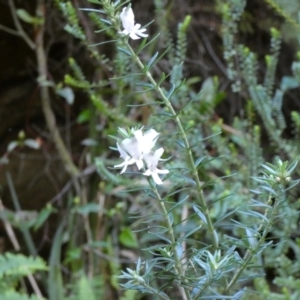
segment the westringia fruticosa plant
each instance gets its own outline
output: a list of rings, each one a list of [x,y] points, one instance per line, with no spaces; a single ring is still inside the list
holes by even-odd
[[[101,4],[100,9],[83,9],[88,12],[98,12],[102,29],[113,39],[118,59],[112,64],[116,71],[110,81],[121,88],[124,96],[127,87],[136,91],[130,106],[138,109],[148,105],[152,114],[146,124],[134,126],[127,130],[121,124],[119,128],[114,149],[120,154],[120,160],[113,164],[115,169],[121,168],[122,179],[118,179],[98,162],[99,173],[115,184],[125,184],[129,188],[121,192],[134,194],[137,202],[142,201],[148,208],[140,211],[140,215],[134,215],[140,228],[136,231],[136,235],[141,237],[140,243],[143,247],[143,251],[134,268],[127,266],[118,279],[126,280],[120,285],[126,290],[135,290],[151,295],[151,299],[239,299],[248,295],[247,290],[251,290],[254,277],[264,277],[264,253],[276,247],[271,237],[273,230],[277,231],[282,218],[290,217],[294,212],[288,198],[290,189],[299,182],[290,176],[297,165],[296,161],[290,164],[277,158],[273,164],[265,163],[254,169],[238,161],[237,147],[246,145],[247,139],[238,136],[231,143],[219,134],[222,123],[211,123],[211,136],[205,137],[202,131],[205,122],[212,110],[214,103],[209,104],[201,92],[197,94],[190,92],[189,82],[182,79],[182,64],[186,54],[185,35],[190,19],[188,18],[178,27],[180,44],[161,53],[157,52],[151,57],[147,57],[147,51],[152,51],[160,38],[159,34],[153,36],[147,31],[147,27],[135,22],[134,12],[129,1],[94,0],[90,2]],[[169,74],[160,73],[159,63],[165,56],[169,57],[172,66]],[[204,84],[203,89],[210,96],[216,91],[217,83],[211,81]],[[206,142],[216,146],[220,156],[213,156],[204,146]],[[259,129],[253,127],[251,134],[259,144]],[[213,169],[218,169],[222,176],[212,175]],[[197,103],[201,98],[201,106]]]

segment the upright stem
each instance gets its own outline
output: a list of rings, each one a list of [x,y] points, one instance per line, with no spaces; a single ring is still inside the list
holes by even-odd
[[[233,286],[240,276],[244,270],[248,265],[254,256],[258,251],[261,245],[265,240],[265,239],[271,228],[272,227],[275,215],[276,215],[277,199],[275,199],[274,207],[273,207],[271,216],[269,221],[262,235],[254,248],[250,249],[247,250],[243,258],[243,263],[237,270],[229,283],[226,288],[226,291],[230,291],[228,290]],[[266,224],[263,220],[260,225],[256,231],[258,233],[262,230],[265,225]],[[270,195],[267,202],[267,205],[271,205],[273,196],[271,195]],[[264,215],[265,217],[267,216],[270,209],[269,206],[265,211]]]
[[[149,183],[152,188],[152,190],[155,194],[157,198],[167,224],[168,231],[170,236],[172,245],[171,244],[173,254],[174,256],[175,264],[174,268],[177,276],[178,274],[183,280],[184,276],[184,270],[176,249],[176,240],[172,224],[168,215],[168,212],[162,199],[156,187],[154,187]],[[180,286],[180,291],[185,300],[186,299],[190,300],[192,299],[191,297],[188,289],[181,287]]]
[[[148,79],[153,85],[155,89],[158,93],[166,106],[172,114],[175,121],[182,137],[185,147],[192,175],[196,183],[196,191],[197,191],[196,195],[198,202],[200,205],[206,218],[208,228],[209,232],[212,237],[213,241],[213,246],[214,250],[218,249],[219,245],[218,244],[218,238],[215,231],[210,215],[209,209],[204,198],[203,192],[198,173],[192,153],[190,145],[185,131],[180,119],[178,115],[174,109],[171,103],[161,88],[154,79],[149,71],[146,71],[145,74]],[[132,55],[135,61],[142,71],[146,69],[144,65],[129,44],[128,41],[125,41],[125,44]]]

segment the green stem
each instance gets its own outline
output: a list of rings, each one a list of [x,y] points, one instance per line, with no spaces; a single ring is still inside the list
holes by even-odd
[[[35,246],[34,242],[29,229],[25,226],[20,226],[19,228],[22,233],[26,245],[29,252],[33,257],[37,256],[37,250]],[[22,210],[18,196],[15,189],[13,181],[9,172],[6,172],[6,177],[9,189],[14,207],[16,212],[21,212]]]
[[[272,226],[274,218],[276,214],[277,199],[276,198],[270,219],[270,220],[257,244],[255,248],[249,249],[246,252],[243,258],[244,262],[243,263],[237,270],[229,283],[226,288],[226,292],[227,291],[233,286],[240,276],[244,270],[258,251],[261,245],[264,241]],[[264,220],[260,225],[257,230],[257,235],[262,230],[265,224]],[[271,205],[273,196],[271,195],[270,195],[267,202],[267,205]],[[266,217],[267,216],[270,209],[270,207],[268,207],[265,211],[264,216]]]
[[[152,76],[148,70],[144,73],[148,79],[153,85],[158,94],[160,95],[164,103],[171,113],[178,127],[184,143],[190,166],[192,175],[196,183],[196,192],[197,190],[196,196],[205,216],[209,232],[212,237],[213,241],[213,246],[214,250],[218,249],[219,245],[218,244],[218,238],[215,231],[210,215],[209,209],[204,198],[204,196],[197,169],[195,166],[195,162],[192,153],[190,145],[183,126],[179,117],[168,98]],[[133,50],[127,41],[125,41],[125,44],[132,55],[135,61],[143,72],[145,70],[145,66],[138,57]]]
[[[176,245],[176,240],[172,224],[168,215],[168,212],[162,199],[156,187],[152,186],[150,182],[149,183],[152,188],[153,193],[154,192],[156,196],[162,211],[167,224],[169,234],[171,238],[171,244],[172,250],[174,257],[175,265],[174,267],[176,275],[179,275],[181,280],[184,278],[184,271],[179,257],[177,252]],[[185,296],[186,296],[188,300],[192,299],[190,295],[189,290],[186,288],[180,287],[181,289],[183,288]]]
[[[156,295],[161,298],[165,300],[170,300],[170,299],[167,295],[163,295],[159,293],[153,288],[149,285],[148,285],[145,283],[138,282],[140,283],[138,284],[140,284],[145,287],[145,288],[149,290],[155,295]]]

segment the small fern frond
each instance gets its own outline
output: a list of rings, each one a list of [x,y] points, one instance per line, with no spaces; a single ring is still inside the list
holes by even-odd
[[[23,294],[18,293],[13,291],[10,291],[3,294],[0,294],[0,299],[3,300],[45,300],[45,298],[41,298],[34,295],[30,296]]]
[[[96,300],[96,297],[91,286],[89,282],[85,276],[82,276],[80,280],[79,279],[78,290],[79,290],[78,295],[78,300]]]
[[[4,277],[5,276],[20,276],[20,277],[28,275],[33,273],[38,270],[47,270],[47,268],[45,262],[39,257],[33,258],[35,257],[27,257],[21,254],[17,254],[7,253],[5,254],[0,256],[0,279]]]

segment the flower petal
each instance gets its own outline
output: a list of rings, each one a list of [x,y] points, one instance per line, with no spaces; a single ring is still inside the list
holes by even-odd
[[[138,168],[139,171],[144,165],[143,161],[141,160],[137,160],[135,161]]]
[[[144,136],[142,146],[142,151],[145,155],[146,154],[150,153],[151,149],[154,147],[159,135],[160,134],[153,129],[151,129],[144,133]]]
[[[128,155],[136,159],[140,159],[142,153],[140,149],[140,147],[136,138],[134,137],[130,138],[128,138],[123,140],[120,145],[121,148],[128,153]]]
[[[117,147],[120,154],[120,157],[124,159],[125,159],[128,157],[128,153],[127,155],[126,151],[123,150],[117,142]]]
[[[155,183],[159,185],[163,184],[162,180],[160,178],[156,172],[154,172],[153,174],[152,172],[152,177]]]
[[[135,34],[137,34],[141,37],[146,37],[144,38],[148,37],[148,34],[140,33],[142,32],[138,32]]]
[[[146,31],[146,29],[145,28],[141,29],[141,24],[136,23],[135,25],[134,22],[134,15],[133,11],[131,7],[124,7],[121,13],[120,12],[120,17],[124,30],[119,33],[121,33],[127,35],[128,35],[134,40],[139,39],[142,37],[146,37],[149,35],[147,34],[142,33]]]
[[[162,155],[164,151],[164,149],[162,148],[157,149],[154,153],[154,157],[157,162],[158,162],[158,161]]]
[[[159,174],[168,174],[169,172],[170,171],[166,169],[164,170],[156,169],[156,172]]]
[[[138,37],[134,32],[131,32],[129,36],[134,40],[140,39],[139,35]]]
[[[129,31],[130,33],[133,29],[134,31],[134,14],[132,8],[128,7],[124,7],[121,13],[120,14],[120,18],[123,26],[125,30]]]
[[[145,137],[150,140],[154,140],[156,141],[158,137],[159,133],[155,130],[154,129],[150,129],[144,133],[144,137]]]
[[[152,171],[151,173],[150,169],[147,169],[149,170],[145,170],[147,171],[143,173],[143,175],[148,176],[152,175]]]
[[[136,161],[132,158],[131,158],[128,156],[124,161],[123,163],[116,165],[114,165],[114,168],[119,168],[123,167],[123,168],[120,173],[121,174],[125,172],[128,166],[134,164],[135,162]]]

